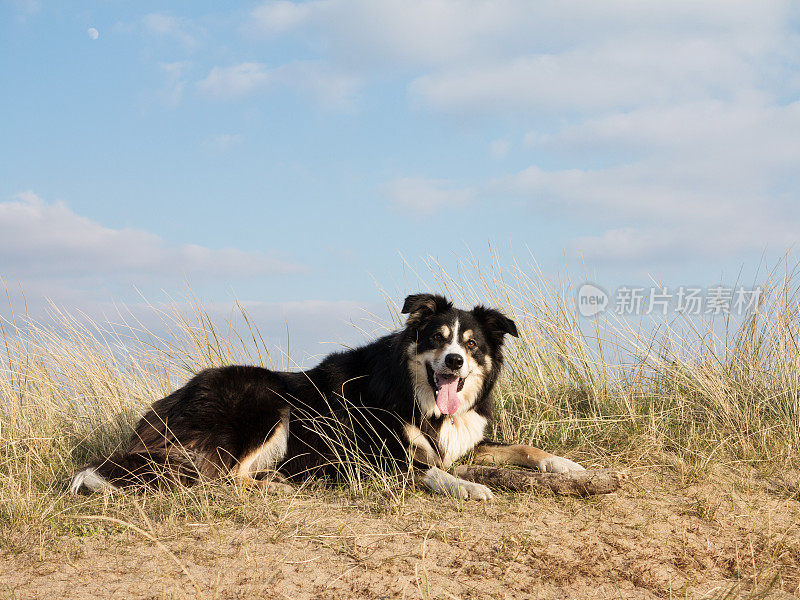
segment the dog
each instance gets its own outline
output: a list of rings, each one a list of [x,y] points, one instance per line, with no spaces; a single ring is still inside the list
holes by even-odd
[[[126,449],[99,459],[75,473],[69,486],[72,493],[191,483],[204,478],[229,477],[241,483],[277,491],[285,489],[290,480],[312,476],[338,476],[344,449],[354,450],[360,458],[380,468],[388,462],[411,469],[422,484],[434,492],[465,499],[488,500],[494,497],[486,486],[455,477],[445,469],[470,452],[476,462],[497,465],[512,464],[556,473],[584,469],[579,464],[531,446],[503,444],[484,440],[484,432],[493,415],[492,392],[502,368],[504,337],[519,335],[515,323],[498,310],[481,305],[462,311],[441,295],[415,294],[406,298],[401,313],[408,316],[403,328],[361,347],[328,355],[317,367],[301,372],[277,372],[254,366],[228,366],[203,370],[179,389],[154,403],[140,420]]]

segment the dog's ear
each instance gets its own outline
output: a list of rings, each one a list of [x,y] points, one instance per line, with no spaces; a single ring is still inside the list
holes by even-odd
[[[477,305],[471,311],[474,316],[486,329],[491,334],[501,339],[506,334],[519,338],[519,334],[515,323],[499,311],[495,309],[486,307],[482,305]]]
[[[410,315],[407,320],[407,326],[416,326],[434,314],[445,311],[452,308],[452,303],[441,295],[427,294],[414,294],[408,296],[405,300],[401,313]]]

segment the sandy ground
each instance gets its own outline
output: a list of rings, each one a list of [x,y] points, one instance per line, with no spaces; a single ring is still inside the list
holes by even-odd
[[[382,510],[338,497],[325,503],[324,494],[308,493],[275,505],[270,521],[256,525],[228,520],[208,523],[155,524],[147,535],[122,527],[116,532],[72,537],[35,545],[27,535],[15,544],[13,534],[4,536],[5,547],[0,549],[0,598],[288,598],[296,600],[318,598],[718,598],[735,589],[731,597],[793,598],[800,593],[800,516],[795,474],[784,479],[764,478],[752,473],[716,474],[697,484],[670,472],[647,469],[629,473],[631,480],[622,491],[608,496],[580,499],[500,494],[495,502],[462,504],[421,492],[411,494],[404,505]],[[254,492],[252,502],[265,501]]]

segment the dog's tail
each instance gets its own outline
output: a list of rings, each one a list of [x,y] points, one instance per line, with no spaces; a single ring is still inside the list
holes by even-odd
[[[167,487],[176,484],[191,485],[201,476],[195,460],[189,454],[166,450],[154,452],[120,452],[94,462],[76,472],[72,477],[69,488],[72,494],[88,493],[106,490],[112,491],[127,488],[154,488]]]

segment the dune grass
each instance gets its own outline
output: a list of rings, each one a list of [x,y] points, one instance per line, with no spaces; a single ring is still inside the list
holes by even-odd
[[[553,287],[537,271],[516,264],[504,271],[466,263],[455,277],[431,261],[428,274],[432,289],[444,292],[464,307],[479,301],[502,309],[517,322],[521,338],[509,342],[506,371],[496,391],[497,417],[489,434],[502,440],[531,443],[588,463],[628,467],[664,465],[701,477],[713,465],[747,462],[768,470],[796,468],[800,438],[800,362],[796,280],[793,274],[766,276],[764,300],[757,310],[739,320],[718,323],[675,320],[644,326],[614,320],[586,321],[576,315],[572,287]],[[272,519],[283,509],[280,498],[255,504],[242,501],[242,489],[212,483],[145,496],[72,498],[64,493],[66,482],[75,469],[99,454],[110,453],[124,441],[144,409],[204,367],[245,362],[274,367],[269,350],[243,309],[237,317],[238,326],[214,322],[197,302],[190,312],[176,306],[158,309],[167,333],[159,337],[134,320],[99,323],[52,308],[49,319],[41,322],[9,310],[3,319],[0,366],[0,542],[15,543],[21,531],[67,533],[123,528],[130,522],[143,529],[149,520]],[[394,510],[405,501],[407,479],[361,461],[349,442],[346,423],[341,438],[330,441],[344,463],[350,464],[339,491],[354,500],[384,510]],[[297,494],[311,493],[319,483],[311,482]],[[388,299],[397,318],[397,297]]]
[[[646,462],[671,457],[696,467],[725,461],[748,461],[776,467],[796,466],[800,441],[800,312],[798,308],[798,283],[795,271],[782,266],[763,276],[761,303],[747,314],[738,316],[697,317],[672,314],[637,321],[608,315],[595,321],[580,318],[575,311],[575,290],[569,282],[556,289],[537,271],[516,264],[502,272],[498,267],[481,270],[471,262],[458,271],[469,275],[453,278],[433,261],[427,267],[436,278],[436,285],[463,305],[484,302],[501,308],[519,324],[520,338],[508,346],[506,371],[497,391],[498,417],[494,426],[497,437],[595,456],[602,455]]]

